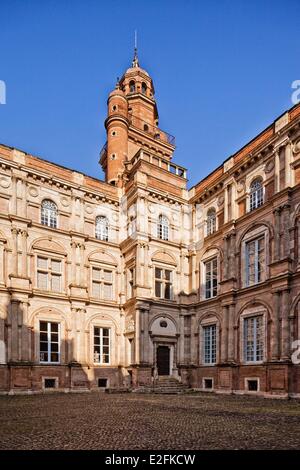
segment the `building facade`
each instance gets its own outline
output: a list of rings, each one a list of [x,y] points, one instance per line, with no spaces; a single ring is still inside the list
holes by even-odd
[[[300,370],[295,342],[300,335],[300,104],[293,107],[191,189],[187,189],[186,170],[172,162],[176,139],[160,129],[152,79],[140,66],[136,53],[133,62],[109,96],[106,122],[107,141],[100,154],[100,163],[105,173],[105,182],[41,159],[11,147],[0,145],[0,393],[31,393],[54,389],[76,391],[126,387],[137,388],[151,384],[161,376],[171,376],[195,389],[228,393],[252,393],[267,396],[300,397]]]

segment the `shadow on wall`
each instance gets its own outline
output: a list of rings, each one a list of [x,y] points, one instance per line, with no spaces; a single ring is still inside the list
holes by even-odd
[[[65,339],[61,333],[62,324],[49,316],[39,318],[39,332],[25,323],[27,304],[24,300],[14,299],[7,303],[5,309],[0,309],[0,393],[32,393],[52,391],[87,391],[93,389],[103,390],[107,387],[123,384],[124,380],[121,369],[116,367],[111,369],[96,367],[92,367],[88,364],[81,364],[75,360],[74,339]]]

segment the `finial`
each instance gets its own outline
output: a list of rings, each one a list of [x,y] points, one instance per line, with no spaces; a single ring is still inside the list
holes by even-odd
[[[134,49],[134,56],[132,64],[132,67],[139,67],[139,64],[137,52],[137,30],[135,30],[135,34]]]
[[[114,88],[119,89],[120,88],[119,77],[117,77],[116,87]]]

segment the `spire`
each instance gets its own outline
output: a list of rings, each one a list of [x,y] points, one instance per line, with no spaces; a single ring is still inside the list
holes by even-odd
[[[135,34],[134,49],[134,57],[132,63],[132,67],[139,67],[139,64],[137,52],[137,30],[135,30]]]

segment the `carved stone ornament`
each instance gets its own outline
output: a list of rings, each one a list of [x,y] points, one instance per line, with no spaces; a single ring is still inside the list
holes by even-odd
[[[300,139],[298,139],[293,145],[292,150],[293,148],[293,153],[296,154],[300,153]]]
[[[35,197],[37,197],[39,193],[38,188],[37,188],[33,186],[31,186],[28,191],[30,196]]]
[[[220,195],[217,201],[217,203],[218,207],[219,207],[223,206],[224,202],[224,196],[222,195]]]
[[[126,322],[126,332],[133,332],[135,329],[135,323],[132,317],[130,317]]]
[[[10,184],[10,179],[3,176],[0,179],[0,184],[3,188],[7,188],[9,187],[11,183]]]
[[[245,182],[246,181],[242,180],[238,182],[237,187],[237,192],[241,193],[241,192],[245,191]]]
[[[62,197],[61,199],[61,203],[64,207],[68,207],[70,205],[70,201],[69,198],[65,197]]]
[[[264,171],[266,172],[264,173],[271,173],[273,170],[275,165],[274,160],[275,159],[270,159],[265,165]]]

